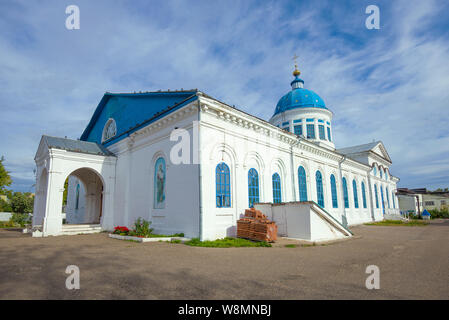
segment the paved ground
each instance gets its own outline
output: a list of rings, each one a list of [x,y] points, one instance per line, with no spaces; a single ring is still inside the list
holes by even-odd
[[[449,299],[449,221],[439,220],[426,227],[398,227],[364,226],[354,227],[355,239],[323,246],[288,248],[280,246],[269,248],[234,248],[224,249],[191,247],[180,244],[156,243],[136,243],[111,239],[105,234],[70,236],[50,238],[31,238],[16,231],[0,230],[0,299],[211,299],[422,299]],[[69,291],[65,287],[66,265],[78,265],[81,271],[81,289]],[[365,267],[373,264],[380,268],[380,290],[366,290],[365,285]]]

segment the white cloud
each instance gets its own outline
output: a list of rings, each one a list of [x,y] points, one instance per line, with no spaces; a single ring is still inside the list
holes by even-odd
[[[2,4],[0,30],[0,83],[3,89],[0,93],[0,133],[5,138],[0,143],[0,150],[6,157],[8,167],[16,177],[31,179],[34,153],[41,135],[45,133],[60,136],[79,137],[105,91],[117,92],[185,88],[198,88],[219,99],[266,119],[271,116],[278,99],[289,90],[292,67],[291,56],[297,52],[305,86],[319,93],[334,113],[334,139],[339,147],[369,142],[377,138],[384,142],[394,162],[391,172],[400,177],[404,186],[448,186],[449,182],[434,179],[448,164],[447,158],[449,83],[449,42],[437,33],[427,33],[430,24],[437,19],[440,9],[433,1],[417,2],[412,6],[405,2],[384,2],[381,6],[382,29],[366,31],[364,9],[359,1],[352,2],[351,6],[333,2],[312,3],[282,2],[200,2],[134,2],[77,1],[81,11],[81,30],[69,31],[65,29],[65,4],[50,2],[31,3],[22,1]],[[434,166],[429,159],[440,159],[443,163]]]

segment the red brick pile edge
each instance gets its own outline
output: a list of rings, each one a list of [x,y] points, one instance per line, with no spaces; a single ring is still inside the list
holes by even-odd
[[[253,240],[262,241],[273,242],[277,240],[277,227],[275,223],[267,219],[268,218],[258,210],[253,208],[245,210],[245,216],[237,221],[237,237],[242,238]]]

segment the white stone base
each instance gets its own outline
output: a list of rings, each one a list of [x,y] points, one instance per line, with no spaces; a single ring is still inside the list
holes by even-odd
[[[189,239],[191,238],[179,237],[166,237],[148,238],[144,238],[133,236],[126,236],[115,234],[109,234],[109,237],[112,238],[122,240],[131,240],[139,242],[154,242],[165,241],[180,240],[183,242],[191,240]]]

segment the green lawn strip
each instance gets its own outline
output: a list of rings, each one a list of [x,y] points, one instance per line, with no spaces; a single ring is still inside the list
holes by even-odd
[[[204,240],[206,241],[200,241],[199,238],[194,238],[190,240],[183,243],[190,246],[209,247],[223,248],[236,247],[271,247],[271,244],[263,241],[257,242],[245,239],[238,238],[226,237],[226,238],[214,240],[215,241]]]
[[[4,222],[0,222],[0,228],[16,228],[21,227],[15,223],[8,221]]]
[[[178,233],[176,234],[169,235],[155,234],[150,234],[145,236],[145,238],[158,238],[175,237],[184,237],[184,234],[182,233]]]
[[[364,225],[375,226],[425,226],[429,224],[427,221],[417,220],[404,221],[400,220],[385,220],[383,221],[367,223]]]
[[[180,237],[184,237],[184,233],[178,233],[176,234],[171,235],[153,234],[149,234],[140,237],[144,238],[165,238]],[[130,233],[119,233],[119,235],[124,236],[128,236],[139,237],[141,236],[137,235],[136,235],[132,232],[128,232]],[[114,233],[112,234],[116,234],[118,233]]]

